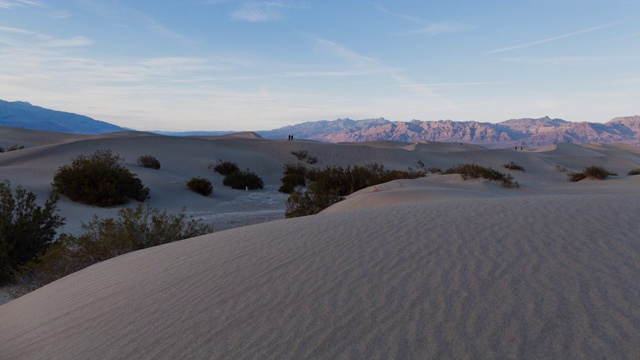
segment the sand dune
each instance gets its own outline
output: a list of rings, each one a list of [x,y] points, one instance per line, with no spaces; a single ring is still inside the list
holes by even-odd
[[[428,166],[448,167],[464,161],[496,167],[513,160],[524,166],[526,173],[512,172],[522,187],[508,190],[485,180],[465,181],[454,175],[397,181],[362,190],[316,216],[273,221],[240,227],[132,253],[102,262],[0,306],[0,359],[175,358],[259,359],[434,358],[633,358],[640,353],[640,227],[640,177],[623,175],[630,169],[640,167],[640,153],[631,147],[562,145],[541,151],[461,149],[459,144],[419,144],[415,147],[368,144],[327,144],[240,138],[190,139],[146,135],[133,140],[127,136],[45,144],[0,155],[1,174],[17,184],[24,180],[28,189],[45,194],[53,170],[81,151],[87,153],[106,146],[128,158],[126,162],[152,190],[151,205],[176,209],[186,205],[188,209],[218,219],[245,211],[265,212],[285,209],[276,192],[283,162],[295,160],[290,150],[306,149],[320,160],[318,165],[381,162],[390,167],[405,168],[422,159]],[[257,192],[231,191],[217,184],[210,199],[193,195],[183,187],[185,179],[200,174],[221,182],[206,166],[220,156],[262,174],[268,189]],[[555,166],[578,170],[597,162],[621,174],[608,180],[568,183]],[[136,167],[135,157],[148,153],[157,157],[164,166],[159,172]],[[88,208],[63,201],[63,212],[81,218]],[[103,213],[115,210],[94,209]]]

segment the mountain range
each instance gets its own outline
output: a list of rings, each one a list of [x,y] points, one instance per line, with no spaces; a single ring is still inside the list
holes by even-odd
[[[491,148],[499,148],[519,146],[544,146],[562,142],[582,143],[595,142],[616,142],[640,146],[640,116],[617,117],[605,123],[574,122],[546,117],[535,119],[529,118],[513,119],[495,123],[444,120],[432,121],[413,120],[408,122],[392,121],[383,118],[359,120],[343,119],[307,122],[271,130],[254,132],[265,138],[282,139],[292,135],[297,139],[306,139],[327,142],[357,142],[385,140],[411,142],[422,141],[471,143]],[[47,109],[19,101],[11,102],[0,100],[0,126],[10,126],[36,130],[62,132],[80,134],[96,134],[129,130],[106,122],[92,119],[86,116]],[[160,132],[167,135],[193,136],[204,135],[221,135],[229,132],[192,131],[179,133],[171,132]]]

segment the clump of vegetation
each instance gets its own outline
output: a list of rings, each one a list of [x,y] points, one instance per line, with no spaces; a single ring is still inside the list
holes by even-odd
[[[590,165],[592,166],[587,167],[581,172],[568,172],[567,177],[568,181],[572,182],[576,182],[582,180],[586,178],[591,178],[601,180],[607,179],[610,176],[617,176],[617,173],[608,170],[600,166],[594,165]]]
[[[140,156],[137,160],[137,164],[140,166],[157,170],[159,170],[161,166],[160,162],[154,157],[150,155],[142,155],[144,156]]]
[[[207,179],[199,177],[194,177],[188,181],[187,185],[191,190],[204,196],[210,195],[213,191],[213,186],[211,182]]]
[[[555,165],[555,167],[554,167],[556,171],[561,172],[565,172],[568,170],[564,167],[559,165]]]
[[[124,160],[120,156],[112,154],[111,150],[97,150],[92,156],[81,155],[72,160],[71,164],[60,167],[55,174],[52,185],[54,190],[74,201],[100,206],[111,206],[125,204],[128,198],[140,201],[146,200],[149,196],[149,189],[143,186],[142,182],[133,174],[119,163]]]
[[[0,183],[0,285],[4,285],[11,280],[13,273],[21,266],[31,260],[36,256],[43,254],[50,245],[54,243],[57,229],[64,224],[64,219],[56,214],[57,210],[56,205],[59,196],[52,193],[42,207],[36,204],[36,196],[18,185],[13,192],[9,180]]]
[[[297,151],[292,151],[291,153],[295,156],[296,156],[298,160],[304,160],[308,155],[308,151],[306,150],[301,150]]]
[[[202,224],[197,220],[187,218],[183,211],[175,215],[149,207],[139,205],[135,208],[126,208],[119,210],[117,218],[110,218],[100,219],[96,216],[88,223],[82,225],[82,233],[78,236],[63,234],[46,252],[24,266],[21,271],[22,285],[18,290],[18,294],[27,292],[96,263],[130,252],[205,234],[212,231],[210,227]]]
[[[435,167],[431,167],[427,169],[427,172],[431,174],[442,174],[443,172],[441,168]]]
[[[5,151],[8,152],[17,150],[24,149],[24,145],[12,145],[5,149],[2,147],[0,147],[0,153],[5,152]]]
[[[424,169],[426,165],[425,164],[423,160],[419,160],[417,161],[418,167],[419,168],[420,168]]]
[[[309,156],[306,160],[307,163],[310,164],[316,164],[318,162],[318,158],[314,156]]]
[[[373,164],[349,166],[345,168],[338,166],[328,166],[323,169],[308,169],[304,171],[305,182],[309,184],[307,190],[296,189],[292,190],[286,204],[285,216],[289,218],[315,214],[335,203],[342,200],[349,194],[367,187],[398,179],[412,179],[426,175],[421,171],[415,171],[385,170],[382,164],[373,163]],[[282,179],[287,179],[287,167],[285,167],[285,175]]]
[[[522,166],[518,164],[513,161],[508,162],[510,163],[506,163],[502,165],[505,168],[512,170],[520,171],[524,172],[525,170]]]
[[[234,189],[244,190],[248,190],[263,189],[264,185],[263,180],[259,176],[254,173],[247,170],[248,171],[236,171],[229,174],[223,179],[223,185],[228,186]]]
[[[628,175],[640,175],[640,168],[635,168],[637,169],[633,169],[628,172]]]
[[[482,178],[495,181],[499,181],[503,187],[509,188],[512,187],[519,187],[518,183],[513,181],[513,177],[509,174],[505,174],[491,168],[482,166],[475,164],[459,164],[448,169],[443,173],[448,174],[460,174],[463,180]]]
[[[278,191],[283,193],[290,194],[294,191],[296,187],[302,186],[306,186],[305,176],[307,168],[301,164],[286,163],[284,167],[283,177],[280,179],[282,183]]]
[[[219,160],[218,161],[215,167],[214,166],[214,171],[222,175],[226,176],[234,172],[240,171],[240,170],[237,163]]]

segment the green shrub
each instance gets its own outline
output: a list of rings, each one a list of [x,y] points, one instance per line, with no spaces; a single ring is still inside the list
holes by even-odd
[[[295,156],[296,156],[298,160],[301,160],[305,159],[308,155],[308,151],[306,150],[300,150],[298,151],[292,151],[291,153]]]
[[[135,175],[118,163],[123,160],[117,155],[113,155],[111,150],[98,150],[90,156],[81,155],[74,159],[71,164],[60,167],[55,174],[52,185],[54,190],[74,201],[99,206],[111,206],[125,204],[128,198],[143,201],[149,197],[149,191]]]
[[[482,178],[495,181],[499,181],[503,187],[509,188],[514,186],[518,186],[517,182],[513,183],[513,177],[509,174],[505,174],[491,168],[482,166],[475,164],[459,164],[446,170],[444,174],[460,174],[463,180]]]
[[[633,169],[628,172],[628,175],[640,175],[640,168],[636,168],[638,169]]]
[[[213,191],[213,186],[211,182],[207,179],[198,177],[193,177],[195,178],[190,179],[187,185],[191,190],[200,194],[206,196],[210,195]]]
[[[41,254],[55,241],[56,229],[64,224],[64,219],[57,215],[56,203],[59,197],[52,193],[42,207],[36,204],[36,196],[20,186],[16,187],[14,195],[9,180],[0,183],[0,285],[7,283],[11,278],[13,272],[36,256]]]
[[[140,156],[137,160],[137,164],[143,167],[157,170],[160,169],[161,165],[159,161],[154,157],[150,155],[142,155],[144,156]]]
[[[218,160],[218,164],[214,167],[214,171],[222,175],[226,176],[234,172],[240,171],[238,164],[231,162],[227,162],[229,161],[223,162],[222,160]]]
[[[600,166],[592,165],[587,167],[581,172],[569,172],[567,175],[567,180],[571,182],[576,182],[582,180],[586,178],[591,178],[600,180],[604,180],[610,176],[616,176],[617,173],[607,170]]]
[[[252,172],[246,171],[236,171],[227,175],[223,180],[223,184],[232,188],[242,190],[249,189],[247,190],[262,189],[264,186],[263,180],[259,176]]]
[[[283,176],[281,179],[282,184],[278,191],[284,193],[290,194],[294,191],[296,187],[301,186],[306,186],[305,177],[306,171],[306,167],[301,164],[286,163],[284,167],[284,171]]]
[[[505,168],[512,170],[520,171],[524,172],[526,170],[520,165],[519,165],[513,161],[509,161],[511,162],[501,165]]]
[[[306,180],[310,184],[306,191],[296,190],[292,191],[286,203],[287,208],[285,212],[285,217],[295,217],[315,214],[327,207],[341,200],[346,196],[361,189],[394,180],[401,179],[410,179],[425,176],[424,172],[416,171],[385,170],[382,164],[373,163],[361,166],[357,165],[344,168],[337,166],[328,166],[323,169],[307,169],[305,173]]]
[[[177,214],[169,214],[165,211],[139,205],[135,208],[123,208],[118,213],[118,218],[110,218],[100,219],[96,216],[88,223],[82,223],[82,233],[78,236],[65,234],[42,255],[22,268],[22,276],[23,282],[18,294],[27,292],[96,263],[130,252],[205,234],[212,231],[209,226],[201,224],[198,220],[188,219],[183,211]]]

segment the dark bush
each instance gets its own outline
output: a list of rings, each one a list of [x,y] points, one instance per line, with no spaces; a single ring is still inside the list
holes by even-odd
[[[252,172],[246,171],[236,171],[227,175],[223,180],[223,185],[228,186],[234,189],[244,190],[246,189],[251,190],[258,189],[262,189],[264,186],[263,180],[259,176]]]
[[[385,170],[382,164],[373,163],[361,166],[357,165],[344,168],[337,166],[328,166],[323,169],[307,169],[305,173],[306,180],[310,184],[305,191],[297,190],[293,191],[287,201],[285,217],[294,217],[315,214],[327,207],[341,200],[346,196],[356,191],[385,182],[400,179],[411,179],[424,176],[424,172],[416,171]]]
[[[581,172],[571,172],[567,174],[567,180],[571,182],[576,182],[582,180],[586,178],[591,178],[600,180],[604,180],[610,176],[616,176],[617,174],[604,168],[600,166],[594,165],[590,165],[592,166],[587,167]]]
[[[6,150],[7,152],[19,150],[24,149],[24,145],[10,145]]]
[[[437,167],[431,167],[427,169],[427,172],[431,174],[441,174],[443,173],[442,169],[441,169]]]
[[[491,168],[482,166],[475,164],[459,164],[448,169],[443,173],[448,174],[460,174],[463,180],[482,178],[495,181],[500,181],[502,186],[509,188],[514,186],[518,186],[517,182],[513,183],[513,177],[509,174],[505,174]]]
[[[22,268],[22,278],[24,282],[18,292],[24,293],[96,263],[133,251],[205,234],[212,231],[210,227],[202,224],[198,220],[188,219],[183,211],[175,215],[156,209],[139,205],[135,208],[123,208],[118,213],[118,218],[99,219],[96,215],[88,224],[82,224],[82,233],[78,236],[64,234],[42,255]]]
[[[42,207],[36,204],[36,196],[20,186],[16,187],[14,195],[9,181],[0,182],[0,285],[7,283],[11,278],[13,272],[36,256],[42,254],[55,241],[56,229],[64,224],[64,219],[57,215],[56,203],[59,197],[52,193]]]
[[[240,171],[238,164],[231,162],[227,162],[229,161],[223,162],[222,160],[218,160],[218,161],[215,167],[214,166],[214,171],[222,175],[226,176],[234,172]]]
[[[161,165],[159,161],[154,157],[150,155],[142,155],[144,156],[140,156],[137,160],[138,165],[147,168],[155,169],[156,170],[160,169]]]
[[[278,191],[289,194],[293,192],[296,187],[301,186],[305,186],[306,184],[305,180],[306,168],[304,165],[300,164],[287,163],[284,167],[284,171],[283,176],[281,179],[282,184]]]
[[[520,171],[524,172],[526,170],[520,165],[519,165],[513,161],[508,162],[510,163],[506,163],[502,165],[505,168],[512,170]]]
[[[300,150],[298,151],[292,151],[291,153],[295,156],[296,156],[298,160],[301,160],[305,159],[308,155],[308,151],[306,150]]]
[[[81,155],[74,159],[71,165],[65,165],[59,168],[55,174],[52,185],[54,190],[74,201],[99,206],[111,206],[125,204],[128,198],[139,201],[143,201],[149,198],[149,191],[135,175],[118,163],[123,160],[117,155],[113,155],[111,150],[98,150],[90,156]]]
[[[207,179],[198,177],[193,177],[195,178],[190,179],[187,185],[191,190],[200,194],[206,196],[210,195],[213,191],[213,186],[211,182]]]
[[[307,163],[310,164],[316,164],[318,161],[317,157],[313,156],[309,156],[306,160]]]
[[[638,169],[633,169],[628,172],[628,175],[640,175],[640,168],[636,168]]]

